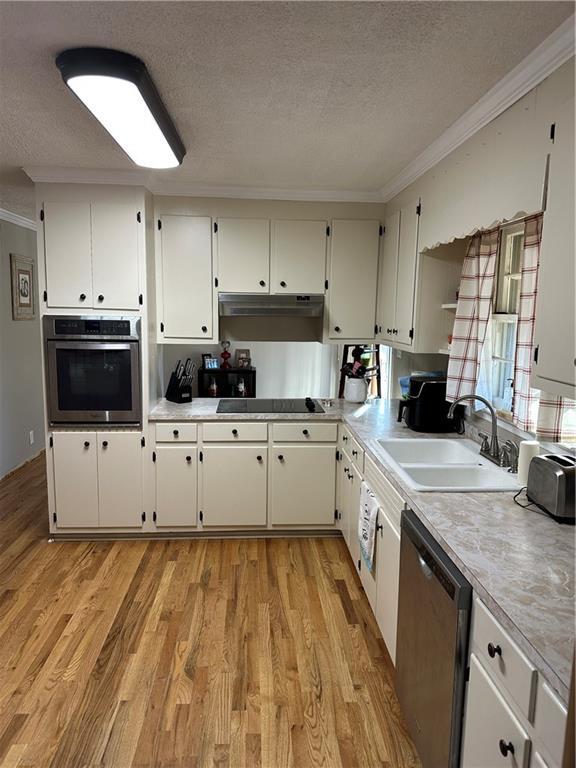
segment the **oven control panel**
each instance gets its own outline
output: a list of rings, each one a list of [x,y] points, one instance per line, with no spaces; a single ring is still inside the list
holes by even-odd
[[[110,316],[106,317],[53,316],[44,318],[44,334],[46,339],[87,339],[91,338],[106,339],[139,339],[139,332],[140,320],[136,318]]]

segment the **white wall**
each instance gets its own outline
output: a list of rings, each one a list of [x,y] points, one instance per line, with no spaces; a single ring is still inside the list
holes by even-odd
[[[36,263],[36,232],[5,221],[0,221],[0,478],[38,453],[44,446],[43,391],[41,356],[40,323],[37,293],[35,297],[37,310],[36,319],[32,321],[14,321],[12,317],[10,259],[10,253],[33,257]],[[35,442],[30,446],[29,431],[34,430]]]
[[[250,349],[253,366],[257,369],[257,397],[266,398],[295,397],[335,397],[337,386],[338,346],[309,342],[243,342],[231,347],[232,356],[231,365],[234,361],[234,351],[236,347]],[[165,392],[169,377],[178,359],[189,357],[201,367],[201,353],[210,353],[214,356],[219,356],[222,349],[217,346],[194,346],[162,345],[163,366],[164,380],[161,387],[161,395]],[[193,396],[197,395],[196,380],[193,389]]]
[[[574,95],[574,59],[571,59],[516,103],[469,139],[385,205],[387,216],[419,196],[422,198],[422,214],[420,223],[419,246],[421,250],[467,235],[478,229],[488,228],[497,223],[541,210],[547,154],[550,150],[550,126],[554,121],[560,107]]]

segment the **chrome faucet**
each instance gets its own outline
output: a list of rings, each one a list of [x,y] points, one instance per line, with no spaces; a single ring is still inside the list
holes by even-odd
[[[473,401],[478,400],[485,404],[490,411],[492,423],[492,432],[489,446],[486,439],[481,446],[480,454],[496,464],[500,464],[500,449],[497,432],[497,420],[496,413],[491,403],[482,396],[474,395],[464,395],[453,401],[448,412],[448,419],[453,418],[455,407],[460,403],[467,400]]]

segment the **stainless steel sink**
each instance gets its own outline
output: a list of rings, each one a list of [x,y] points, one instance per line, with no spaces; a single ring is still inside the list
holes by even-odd
[[[371,441],[373,450],[389,462],[410,488],[421,491],[452,492],[489,492],[518,490],[520,486],[516,476],[488,461],[479,454],[479,446],[469,439],[403,438],[401,439],[379,439]]]

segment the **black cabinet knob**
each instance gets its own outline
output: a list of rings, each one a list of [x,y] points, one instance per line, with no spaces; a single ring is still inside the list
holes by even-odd
[[[90,446],[90,442],[89,441],[85,441],[84,443],[84,447],[87,448]]]
[[[352,450],[352,456],[356,457],[358,456],[358,452],[356,450]]]
[[[309,433],[308,429],[303,429],[302,431],[303,435],[308,436],[309,434]]]
[[[282,287],[286,287],[286,282],[284,281],[280,281],[280,286]]]
[[[235,436],[239,435],[238,434],[238,430],[236,429],[232,429],[232,434]]]
[[[104,440],[102,443],[102,447],[105,448],[109,447],[108,446],[108,441]]]
[[[394,328],[396,329],[393,329],[393,334],[396,335],[398,334],[398,329]]]
[[[505,757],[509,754],[514,754],[514,747],[512,742],[507,742],[500,738],[499,743],[499,749],[502,755]]]
[[[376,531],[382,531],[383,529],[383,524],[379,523],[377,523],[376,526]]]
[[[99,296],[98,294],[98,300],[99,302],[103,302],[104,300],[104,295],[100,294]]]
[[[386,334],[390,334],[392,333],[392,329],[391,328],[387,328],[386,332],[388,333]]]
[[[348,436],[345,435],[344,434],[342,438],[344,442],[347,442],[348,440]]]
[[[263,456],[259,455],[256,457],[258,462],[262,462],[262,457]]]
[[[79,297],[80,301],[85,301],[86,299],[86,295],[85,293],[81,293]]]
[[[284,456],[282,455],[278,455],[278,460],[281,462],[285,461],[284,460]]]
[[[207,326],[202,326],[201,329],[203,333],[207,333]]]
[[[178,429],[174,429],[173,431],[173,435],[174,437],[178,437],[179,435],[179,431]]]
[[[341,330],[340,326],[335,326],[334,328],[335,332],[338,332],[338,334]]]
[[[186,460],[189,464],[190,463],[192,459],[191,456],[186,456]]]
[[[501,645],[495,645],[490,642],[487,647],[488,653],[490,657],[492,659],[496,657],[496,655],[502,656],[502,650],[500,646]]]
[[[260,280],[259,282],[260,286],[264,287],[266,284],[264,280]]]

